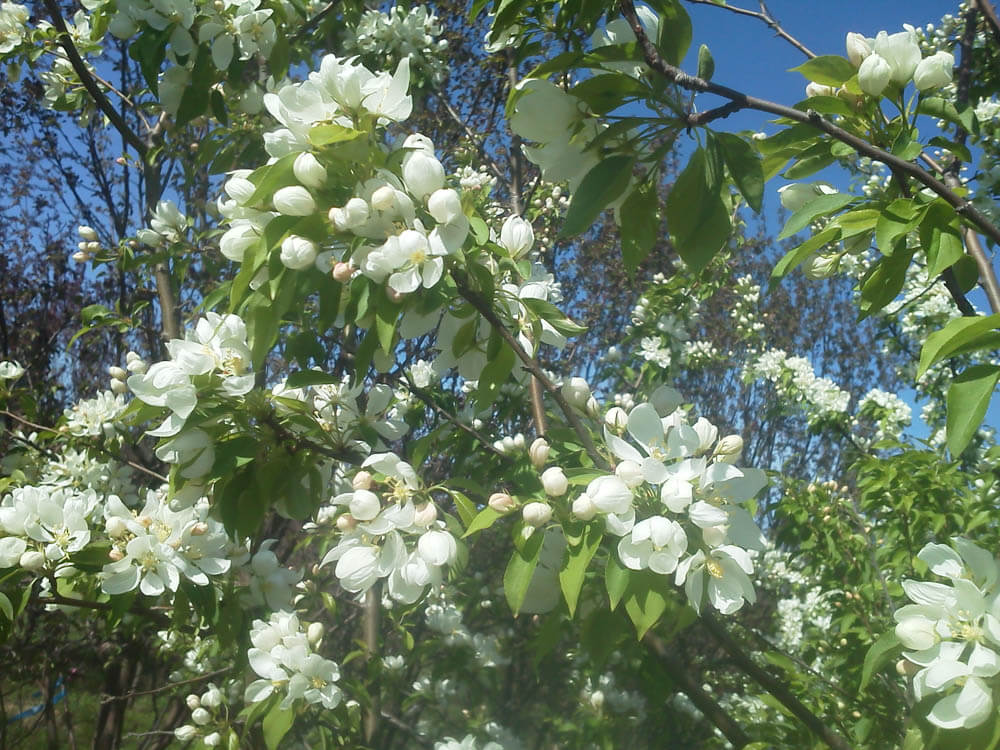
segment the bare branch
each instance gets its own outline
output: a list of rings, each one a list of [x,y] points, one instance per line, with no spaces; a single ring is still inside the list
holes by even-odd
[[[760,20],[773,30],[777,36],[785,40],[809,58],[817,57],[812,51],[782,28],[779,23],[772,15],[763,0],[759,3],[760,11],[755,11],[727,4],[721,4],[715,0],[687,0],[690,4],[706,5]]]

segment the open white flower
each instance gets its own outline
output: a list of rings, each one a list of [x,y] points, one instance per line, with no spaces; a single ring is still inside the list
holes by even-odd
[[[747,551],[734,545],[723,545],[710,550],[708,554],[701,550],[679,563],[674,580],[678,585],[683,584],[690,604],[699,614],[706,592],[711,605],[724,614],[731,614],[739,610],[745,601],[752,603],[756,601],[756,595],[749,577],[754,572],[753,564]]]
[[[681,557],[687,549],[688,539],[682,527],[676,522],[660,516],[653,516],[635,524],[629,535],[622,538],[618,546],[618,554],[623,564],[634,570],[649,569],[656,573],[666,575],[674,572]]]

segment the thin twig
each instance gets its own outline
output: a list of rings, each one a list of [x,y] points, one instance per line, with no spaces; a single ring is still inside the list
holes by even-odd
[[[956,194],[948,185],[917,165],[892,154],[837,126],[813,110],[803,111],[751,96],[737,90],[687,74],[664,60],[646,34],[636,14],[633,0],[619,0],[622,12],[635,34],[650,67],[679,86],[692,91],[714,94],[736,103],[740,107],[769,113],[810,126],[850,146],[858,153],[885,164],[891,169],[910,176],[946,201],[959,215],[972,224],[993,241],[1000,245],[1000,228],[995,225],[968,200]],[[980,270],[985,276],[987,290],[998,283],[993,268],[980,265]],[[988,293],[993,312],[1000,312],[1000,295],[994,300]]]
[[[809,58],[817,57],[812,51],[783,29],[778,22],[770,13],[764,1],[759,3],[761,9],[759,12],[727,4],[721,4],[716,0],[687,0],[690,4],[707,5],[732,12],[736,14],[748,16],[760,20],[773,30],[780,37],[789,43]]]
[[[119,696],[103,696],[101,703],[103,703],[119,700],[128,700],[140,696],[150,695],[173,690],[180,686],[205,681],[229,672],[233,667],[224,667],[215,671],[184,680],[170,683],[161,687],[140,691],[132,691]]]
[[[410,392],[412,393],[435,412],[456,427],[470,435],[482,444],[484,448],[505,461],[512,461],[512,458],[494,447],[489,438],[470,426],[462,422],[458,418],[436,403],[430,393],[424,389],[416,386],[408,375],[404,375]]]

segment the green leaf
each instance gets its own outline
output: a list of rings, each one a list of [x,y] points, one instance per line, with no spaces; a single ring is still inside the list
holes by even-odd
[[[659,16],[659,38],[656,42],[660,53],[669,64],[679,66],[686,55],[692,40],[692,24],[689,16],[678,0],[659,0],[653,4]]]
[[[570,89],[570,93],[585,102],[593,113],[600,115],[616,109],[621,106],[629,99],[633,99],[649,94],[648,89],[639,81],[628,76],[624,76],[619,73],[607,73],[592,76],[582,81]]]
[[[864,691],[876,671],[886,664],[891,658],[900,645],[900,641],[894,630],[889,630],[881,635],[878,639],[867,651],[864,661],[861,680],[858,690],[859,694]]]
[[[699,48],[697,70],[697,77],[707,81],[711,80],[715,70],[715,63],[709,48],[706,44],[701,44]]]
[[[490,507],[486,507],[476,515],[469,524],[462,538],[466,538],[491,527],[497,520],[505,515],[498,512]]]
[[[579,187],[572,197],[559,237],[564,238],[575,236],[590,228],[600,213],[626,190],[631,180],[635,157],[616,154],[603,159],[585,175]]]
[[[862,318],[872,315],[883,308],[899,294],[905,281],[905,276],[915,249],[905,247],[905,241],[899,240],[896,244],[892,255],[882,258],[873,268],[863,281],[861,287],[861,307]]]
[[[165,58],[166,48],[173,29],[172,25],[159,32],[148,28],[129,46],[129,56],[138,62],[142,73],[147,85],[154,96],[158,96],[159,70]]]
[[[630,576],[630,571],[621,565],[614,553],[608,555],[605,571],[605,583],[609,598],[611,611],[616,609],[627,587]]]
[[[490,358],[479,377],[478,386],[474,396],[479,408],[483,409],[492,404],[499,395],[501,387],[507,382],[516,360],[516,356],[512,348],[504,342],[495,357]]]
[[[587,524],[579,544],[569,546],[567,555],[564,559],[559,574],[560,585],[572,618],[574,616],[579,596],[587,569],[600,544],[604,531],[604,522]]]
[[[635,271],[652,249],[659,234],[658,197],[653,186],[647,183],[632,192],[622,205],[620,213],[622,256],[625,267],[630,273]]]
[[[353,140],[363,136],[364,132],[342,125],[335,123],[328,123],[313,126],[309,131],[308,136],[309,141],[313,146],[320,147]]]
[[[973,132],[974,126],[974,117],[972,108],[967,108],[959,112],[952,101],[938,97],[929,97],[920,99],[916,112],[947,121],[964,128],[967,132]]]
[[[876,245],[883,254],[887,254],[896,238],[916,228],[920,222],[924,209],[920,209],[912,199],[898,198],[883,209],[877,222],[875,235]]]
[[[12,604],[9,598],[4,593],[0,592],[0,612],[5,616],[8,621],[13,621],[14,617],[14,613]]]
[[[816,251],[823,246],[839,239],[840,231],[839,227],[829,227],[811,237],[785,254],[775,266],[771,275],[772,280],[777,280],[782,278],[804,261]]]
[[[946,150],[958,157],[961,161],[969,162],[973,161],[972,155],[968,148],[964,145],[955,141],[946,138],[942,136],[935,136],[928,140],[928,146],[936,146]]]
[[[477,514],[475,505],[463,492],[448,488],[446,490],[451,496],[455,504],[461,522],[468,527]]]
[[[304,370],[293,373],[288,376],[286,384],[288,388],[300,388],[313,385],[318,385],[336,383],[342,382],[339,376],[317,370]]]
[[[817,96],[812,96],[795,104],[795,109],[808,112],[810,110],[823,114],[835,114],[849,117],[855,114],[849,103],[843,99],[836,96],[819,95]],[[853,149],[848,146],[845,152],[851,154],[855,153]]]
[[[829,86],[839,86],[856,74],[856,70],[853,64],[846,58],[833,55],[815,57],[796,67],[790,69],[790,72],[798,72],[810,81]]]
[[[715,137],[724,157],[726,165],[735,184],[752,210],[759,214],[762,206],[764,183],[762,160],[756,150],[746,141],[738,136],[728,133],[716,133]]]
[[[201,115],[205,114],[208,109],[210,88],[215,79],[209,45],[201,45],[198,49],[197,58],[188,83],[182,94],[175,119],[177,127],[182,127]]]
[[[667,601],[661,590],[665,583],[663,577],[649,571],[643,571],[631,574],[628,588],[625,595],[625,605],[626,611],[636,628],[638,640],[642,638],[651,627],[657,622],[667,609]]]
[[[248,178],[256,188],[244,205],[253,206],[271,197],[279,188],[291,185],[298,184],[293,171],[293,165],[298,153],[292,153],[280,158],[275,162],[255,170]],[[277,217],[270,222],[265,231],[270,228],[273,223],[283,218],[291,220],[297,217]]]
[[[695,151],[686,167],[678,177],[667,198],[666,212],[669,232],[677,251],[695,273],[705,268],[727,241],[731,233],[731,222],[728,209],[717,192],[709,191],[707,180],[704,149],[699,148]]]
[[[964,450],[980,426],[987,410],[994,391],[1000,378],[1000,366],[988,365],[977,365],[967,369],[954,379],[948,390],[947,397],[947,446],[953,458],[957,458]]]
[[[255,305],[251,308],[248,322],[248,336],[252,349],[252,362],[255,371],[260,371],[263,367],[267,356],[277,340],[279,328],[279,321],[274,307],[264,299],[262,304]]]
[[[875,227],[880,216],[880,210],[868,208],[859,208],[844,213],[838,216],[830,222],[829,226],[841,228],[841,238],[844,239],[871,230]]]
[[[290,729],[294,721],[295,715],[294,708],[281,709],[278,702],[265,716],[262,723],[262,728],[266,746],[270,750],[277,750],[281,741]]]
[[[522,605],[534,572],[537,566],[543,541],[545,535],[541,530],[537,530],[515,550],[503,576],[505,597],[513,613],[518,614]],[[521,532],[519,527],[515,533]]]
[[[921,245],[927,256],[928,273],[932,278],[953,265],[965,255],[964,246],[958,224],[958,219],[953,209],[942,201],[933,201],[923,214],[919,229]]]
[[[843,193],[836,193],[819,196],[809,201],[791,216],[777,238],[784,239],[793,235],[807,226],[816,218],[836,212],[848,205],[854,200],[854,196]]]
[[[989,333],[1000,327],[1000,313],[988,316],[966,317],[957,318],[949,322],[944,328],[929,335],[922,348],[918,367],[917,378],[922,377],[929,367],[961,350],[968,351],[965,347],[985,334]]]
[[[268,70],[275,80],[281,80],[285,75],[288,69],[291,51],[289,41],[286,35],[282,34],[278,34],[275,42],[272,47],[267,59]]]

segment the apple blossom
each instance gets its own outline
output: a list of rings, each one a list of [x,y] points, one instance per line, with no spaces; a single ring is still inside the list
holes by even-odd
[[[532,527],[539,527],[545,525],[552,517],[552,507],[546,503],[538,502],[532,502],[525,505],[522,510],[522,515],[526,524]]]
[[[568,485],[568,480],[561,467],[550,467],[543,472],[540,477],[543,488],[546,494],[553,497],[558,497],[563,495],[567,491]]]
[[[947,85],[952,82],[955,63],[954,54],[941,50],[921,60],[913,74],[914,85],[921,92]]]

